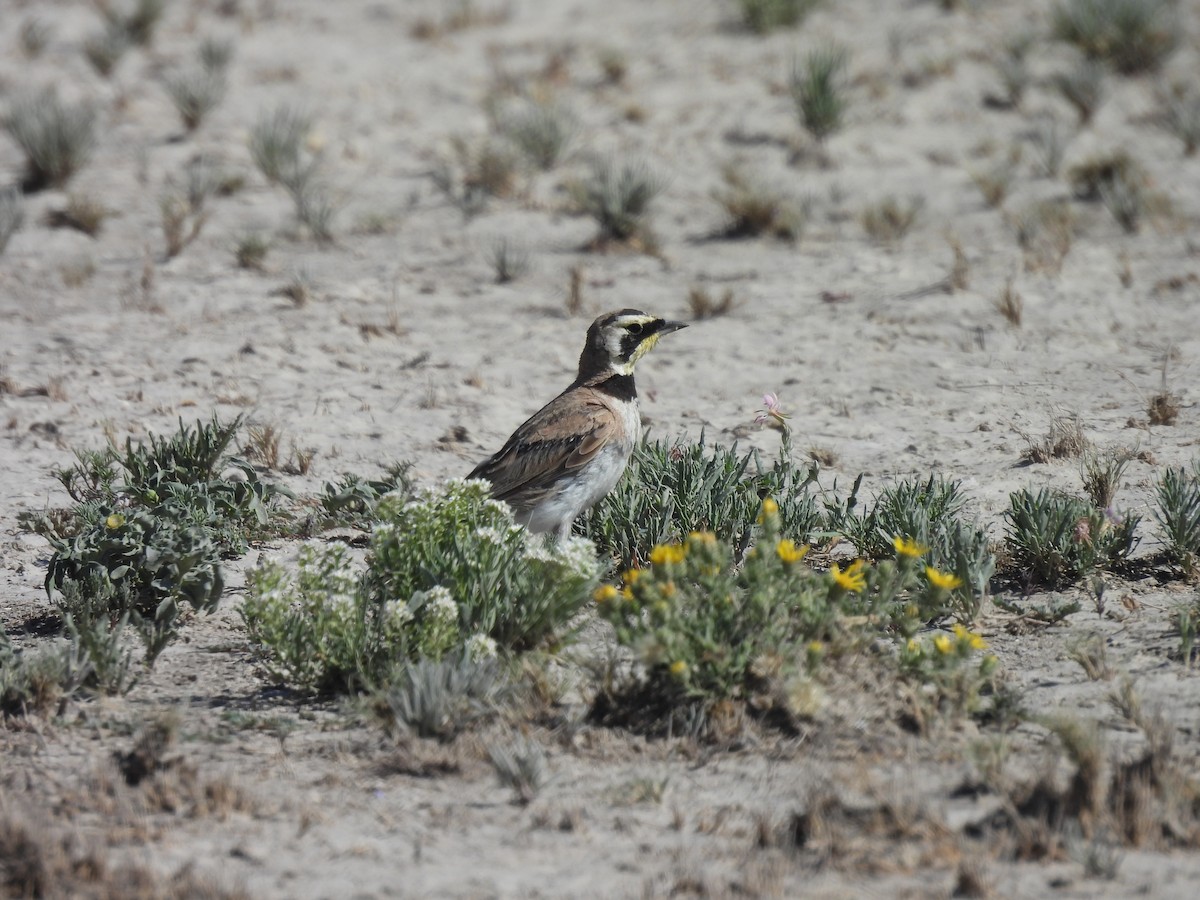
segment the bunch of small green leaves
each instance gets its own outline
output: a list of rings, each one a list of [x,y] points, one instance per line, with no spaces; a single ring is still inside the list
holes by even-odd
[[[1010,508],[1006,513],[1008,541],[1015,563],[1039,583],[1058,585],[1067,580],[1074,580],[1092,570],[1109,568],[1127,559],[1138,543],[1136,532],[1141,517],[1131,514],[1120,516],[1109,510],[1098,510],[1086,501],[1077,497],[1055,493],[1043,488],[1036,493],[1023,489],[1010,495]]]
[[[59,706],[79,688],[86,673],[77,656],[71,653],[71,647],[62,642],[32,650],[20,650],[14,647],[5,633],[0,630],[0,717],[47,713]]]
[[[682,543],[658,545],[650,554],[648,568],[625,571],[622,590],[608,584],[595,591],[599,613],[613,625],[619,643],[636,651],[642,668],[643,689],[630,696],[656,697],[665,705],[692,702],[707,707],[724,700],[748,700],[760,711],[771,706],[788,680],[811,671],[824,652],[838,653],[861,645],[876,633],[895,631],[906,637],[946,606],[948,594],[963,587],[954,575],[918,564],[926,549],[911,541],[897,540],[895,558],[870,567],[861,559],[820,574],[802,562],[809,549],[784,536],[779,506],[769,498],[763,502],[753,545],[741,567],[733,564],[732,548],[710,532],[691,533]]]
[[[297,573],[276,562],[261,567],[250,576],[250,589],[242,611],[251,639],[262,646],[268,672],[300,689],[354,691],[403,686],[403,665],[412,660],[438,660],[455,653],[482,660],[496,655],[500,647],[517,652],[567,637],[570,622],[589,598],[599,570],[591,544],[577,538],[552,546],[515,524],[509,506],[490,499],[487,483],[456,481],[440,491],[424,491],[413,501],[393,492],[379,502],[366,568],[354,568],[345,548],[303,549]]]
[[[875,559],[885,558],[892,553],[896,538],[907,538],[925,548],[927,562],[937,569],[953,573],[966,588],[954,591],[952,612],[965,622],[975,620],[982,605],[995,565],[994,555],[989,551],[986,531],[962,517],[966,500],[959,481],[950,481],[931,475],[927,480],[907,479],[884,489],[869,510],[857,512],[861,475],[855,482],[846,500],[825,504],[829,530],[852,542],[857,553]]]
[[[786,439],[778,457],[769,468],[763,466],[755,450],[740,455],[735,447],[705,446],[703,435],[698,443],[643,441],[636,446],[628,470],[615,489],[576,522],[576,531],[591,539],[601,552],[618,561],[622,570],[643,565],[654,546],[680,541],[691,532],[712,531],[720,541],[732,543],[740,555],[745,549],[763,497],[776,497],[784,535],[806,544],[822,525],[821,514],[808,489],[817,476],[813,470],[802,470],[792,463]]]
[[[412,496],[414,488],[410,473],[412,462],[401,462],[390,465],[381,479],[367,479],[352,473],[344,473],[337,482],[325,484],[322,494],[318,498],[326,514],[334,523],[366,529],[372,523],[378,503],[385,494],[397,492],[406,499]]]
[[[1166,539],[1168,555],[1189,577],[1197,573],[1200,560],[1200,470],[1194,469],[1191,473],[1181,468],[1168,468],[1163,474],[1156,487],[1158,505],[1154,515],[1162,528]]]
[[[901,649],[899,662],[902,674],[918,688],[912,696],[911,711],[923,731],[934,716],[971,714],[980,711],[980,692],[991,683],[998,665],[997,657],[989,653],[983,653],[987,646],[981,636],[956,623],[950,634],[944,632],[910,638]]]

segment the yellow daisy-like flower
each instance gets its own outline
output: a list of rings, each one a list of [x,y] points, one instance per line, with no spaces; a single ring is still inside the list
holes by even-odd
[[[106,527],[111,530],[119,529],[125,524],[126,520],[122,514],[114,513],[108,516],[105,521]]]
[[[661,593],[664,598],[669,599],[675,596],[677,592],[677,588],[674,581],[669,581],[661,586]]]
[[[767,518],[777,516],[778,514],[778,505],[776,501],[768,497],[762,501],[760,514],[758,517],[759,524],[764,523]]]
[[[673,677],[680,678],[686,675],[689,669],[688,664],[682,660],[677,660],[670,664],[669,671]]]
[[[779,541],[776,548],[776,552],[781,561],[788,565],[799,561],[804,558],[811,548],[807,545],[803,545],[797,546],[792,539],[785,538]]]
[[[835,563],[829,572],[836,584],[844,590],[857,593],[863,591],[866,585],[865,575],[863,571],[866,563],[862,560],[854,560],[844,571]]]
[[[900,536],[893,537],[893,545],[898,555],[901,556],[915,559],[921,557],[927,552],[929,548],[912,539]]]
[[[954,647],[954,640],[949,636],[944,634],[940,634],[934,637],[933,642],[935,648],[939,653],[944,655],[950,653]]]
[[[926,566],[925,572],[930,583],[936,588],[949,591],[960,588],[963,584],[962,579],[952,573],[942,572],[931,566]]]
[[[688,540],[704,545],[716,545],[716,537],[714,533],[707,531],[701,532],[691,532],[688,536]]]
[[[652,550],[649,557],[650,562],[654,565],[661,565],[675,563],[681,563],[685,557],[685,550],[683,546],[677,544],[665,545],[660,544],[655,546]]]
[[[619,591],[612,585],[606,584],[597,588],[592,595],[596,603],[601,604],[608,602],[620,596]]]
[[[633,585],[643,575],[643,570],[637,568],[633,568],[625,571],[622,575],[622,580],[625,585]]]
[[[909,654],[919,655],[921,651],[921,643],[915,638],[910,638],[907,643],[906,648]]]
[[[807,652],[811,655],[818,655],[823,653],[825,649],[824,643],[818,640],[812,640],[807,646]]]
[[[987,648],[987,644],[981,636],[977,633],[972,632],[960,624],[954,624],[953,629],[956,639],[961,642],[966,643],[971,650],[982,650]]]

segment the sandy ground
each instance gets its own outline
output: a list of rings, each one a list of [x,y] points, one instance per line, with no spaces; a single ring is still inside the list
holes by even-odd
[[[93,74],[78,49],[99,21],[89,2],[5,2],[0,24],[0,106],[27,87],[52,84],[101,110],[96,155],[69,186],[113,210],[97,238],[44,224],[68,193],[54,190],[27,197],[26,222],[0,258],[0,622],[24,644],[49,606],[41,587],[47,543],[17,529],[18,512],[66,503],[51,473],[79,448],[174,430],[177,420],[239,415],[283,431],[285,447],[315,452],[308,476],[277,476],[302,495],[347,470],[371,476],[392,460],[411,460],[422,483],[464,473],[570,379],[588,321],[624,305],[687,318],[690,287],[734,291],[735,310],[671,336],[639,368],[644,417],[656,436],[688,435],[776,450],[778,435],[749,427],[764,391],[778,392],[802,450],[831,452],[824,486],[934,471],[961,480],[998,541],[1009,491],[1025,486],[1080,487],[1074,461],[1020,467],[1023,449],[1059,415],[1076,415],[1097,445],[1139,447],[1117,504],[1144,513],[1158,472],[1197,457],[1196,382],[1200,163],[1154,123],[1156,78],[1113,78],[1095,121],[1069,139],[1063,169],[1098,152],[1125,149],[1141,162],[1174,211],[1129,236],[1099,204],[1075,204],[1080,223],[1061,271],[1027,270],[1007,215],[1069,191],[1062,179],[1041,176],[1027,136],[1039,115],[1052,113],[1073,130],[1074,114],[1046,82],[1073,59],[1063,45],[1041,44],[1030,55],[1034,81],[1018,110],[989,108],[1002,42],[1023,29],[1047,30],[1042,3],[1013,2],[946,14],[938,3],[846,0],[820,8],[801,29],[759,37],[739,31],[732,2],[478,2],[493,21],[419,40],[413,26],[448,15],[438,2],[172,2],[151,49],[130,51],[109,81]],[[332,709],[274,692],[257,670],[237,617],[242,567],[295,551],[283,542],[234,562],[222,611],[197,623],[128,697],[85,704],[62,722],[0,733],[5,784],[113,855],[171,874],[183,866],[261,897],[753,895],[948,896],[960,864],[953,840],[897,839],[867,863],[835,865],[759,841],[827,783],[861,799],[897,793],[947,823],[985,816],[987,800],[955,798],[954,788],[970,778],[970,728],[930,741],[901,732],[864,698],[841,697],[837,725],[715,753],[675,742],[648,742],[578,724],[553,736],[550,785],[525,809],[495,784],[477,735],[449,753],[452,771],[426,778],[395,772],[387,740]],[[1104,700],[1113,683],[1089,681],[1064,650],[1079,634],[1104,633],[1110,658],[1177,727],[1176,757],[1195,773],[1200,736],[1194,676],[1170,658],[1169,610],[1194,588],[1148,576],[1111,589],[1132,602],[1101,618],[1088,604],[1065,625],[1011,635],[1011,616],[989,611],[982,629],[1029,706],[1098,718],[1117,747],[1128,735]],[[505,78],[555,94],[582,122],[572,157],[553,172],[523,175],[517,194],[466,220],[430,178],[454,135],[483,136],[485,96]],[[228,781],[249,799],[219,816],[104,809],[81,802],[140,725],[167,709],[182,715],[180,751],[203,777]],[[662,255],[585,252],[593,223],[568,214],[565,184],[593,154],[640,158],[668,181],[651,217]],[[309,240],[296,228],[289,199],[253,169],[246,138],[258,115],[284,101],[311,111],[325,178],[342,204],[331,246]],[[1074,860],[1037,865],[976,860],[1000,896],[1196,896],[1200,856],[1129,850],[1114,881],[1087,880]],[[785,88],[792,58],[830,38],[852,48],[849,120],[828,142],[823,164],[804,139]],[[730,161],[812,207],[800,242],[717,240],[724,214],[711,195]],[[175,259],[165,260],[158,196],[199,153],[247,179],[244,190],[212,201],[203,233]],[[196,133],[184,136],[160,80],[208,34],[235,41],[229,96]],[[925,200],[917,226],[893,246],[869,239],[858,214],[888,195]],[[487,252],[500,235],[518,236],[531,252],[531,273],[512,284],[496,285]],[[994,167],[1017,144],[1025,149],[1003,210],[988,207],[970,175]],[[1188,36],[1163,78],[1195,75],[1200,15],[1182,3]],[[232,248],[251,229],[272,236],[264,272],[238,269]],[[54,28],[47,49],[32,61],[17,51],[20,24],[34,15]],[[1146,403],[1164,384],[1182,403],[1175,426],[1149,426]],[[22,155],[0,134],[0,185],[20,179]],[[994,306],[1009,278],[1025,302],[1019,328]],[[1036,761],[1048,742],[1045,729],[1022,725],[1013,739]],[[966,288],[939,289],[954,265],[951,237],[966,253]],[[314,286],[303,306],[274,293],[300,271]],[[566,300],[571,268],[583,267],[583,310],[569,316]],[[606,83],[600,60],[612,51],[628,63],[624,83]],[[1158,549],[1153,524],[1145,523],[1142,552]]]

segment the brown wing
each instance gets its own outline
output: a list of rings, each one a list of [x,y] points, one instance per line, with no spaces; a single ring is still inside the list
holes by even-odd
[[[493,496],[521,511],[535,506],[561,477],[586,465],[611,440],[619,436],[621,427],[619,417],[597,392],[588,388],[577,388],[561,395],[540,410],[515,431],[500,451],[478,465],[468,477],[486,479],[493,484]]]

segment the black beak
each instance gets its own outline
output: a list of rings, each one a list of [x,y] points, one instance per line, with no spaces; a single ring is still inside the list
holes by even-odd
[[[657,333],[661,335],[670,333],[686,328],[688,323],[668,321],[660,321],[656,329]]]

